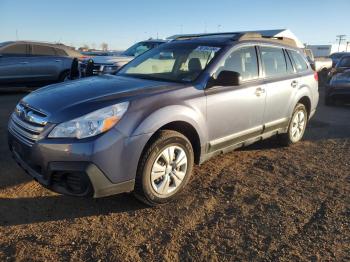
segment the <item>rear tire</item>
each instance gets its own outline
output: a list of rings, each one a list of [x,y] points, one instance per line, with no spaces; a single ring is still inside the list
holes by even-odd
[[[281,145],[286,146],[299,142],[302,138],[305,132],[306,127],[308,119],[308,116],[307,111],[305,105],[298,103],[295,108],[294,110],[289,124],[287,133],[279,135],[279,138]]]
[[[148,205],[152,206],[165,203],[170,201],[177,197],[189,181],[192,172],[194,160],[194,155],[192,146],[190,142],[185,136],[178,132],[170,130],[164,130],[157,133],[156,136],[143,152],[139,164],[136,176],[134,194],[136,198]]]

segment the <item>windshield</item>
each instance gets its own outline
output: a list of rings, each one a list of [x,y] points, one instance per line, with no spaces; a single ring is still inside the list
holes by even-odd
[[[164,81],[183,82],[192,82],[205,70],[207,66],[218,53],[221,47],[217,46],[205,45],[193,43],[174,43],[170,44],[167,44],[152,50],[137,58],[128,64],[119,71],[118,75],[140,78]]]
[[[139,42],[141,43],[137,43],[126,50],[123,54],[127,56],[135,56],[135,57],[140,55],[145,52],[151,49],[155,46],[155,43],[149,42]]]

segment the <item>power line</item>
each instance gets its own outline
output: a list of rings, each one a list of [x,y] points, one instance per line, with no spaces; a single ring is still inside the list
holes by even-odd
[[[343,35],[337,35],[336,38],[337,36],[337,41],[339,41],[338,47],[338,51],[339,53],[341,42],[344,41],[346,39],[346,35],[342,34]]]

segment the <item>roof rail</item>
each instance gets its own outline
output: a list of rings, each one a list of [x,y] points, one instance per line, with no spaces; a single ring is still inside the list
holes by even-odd
[[[295,47],[297,46],[296,41],[293,39],[285,37],[277,37],[262,35],[261,33],[257,32],[225,32],[223,33],[212,33],[196,34],[176,35],[169,38],[169,39],[178,40],[187,40],[195,38],[206,37],[213,37],[217,36],[218,37],[229,37],[233,40],[235,41],[254,40],[265,40],[270,42],[279,43]]]
[[[204,37],[219,36],[217,37],[224,36],[229,36],[231,35],[233,37],[238,34],[235,32],[225,32],[223,33],[210,33],[196,34],[192,34],[176,35],[169,37],[166,39],[179,40],[186,40],[194,38]]]
[[[260,33],[249,32],[247,33],[242,33],[237,40],[237,41],[250,40],[266,40],[270,42],[280,43],[294,47],[297,47],[296,41],[293,39],[285,37],[281,37],[267,36],[263,35]]]

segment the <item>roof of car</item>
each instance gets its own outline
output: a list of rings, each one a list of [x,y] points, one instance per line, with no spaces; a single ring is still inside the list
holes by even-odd
[[[62,49],[68,53],[70,57],[71,56],[77,56],[81,55],[80,52],[71,48],[70,47],[60,43],[41,42],[37,41],[29,41],[21,40],[19,41],[11,41],[0,43],[5,45],[17,43],[28,44],[35,44],[44,46],[48,46],[60,49]],[[3,46],[1,45],[0,45],[1,48]]]

